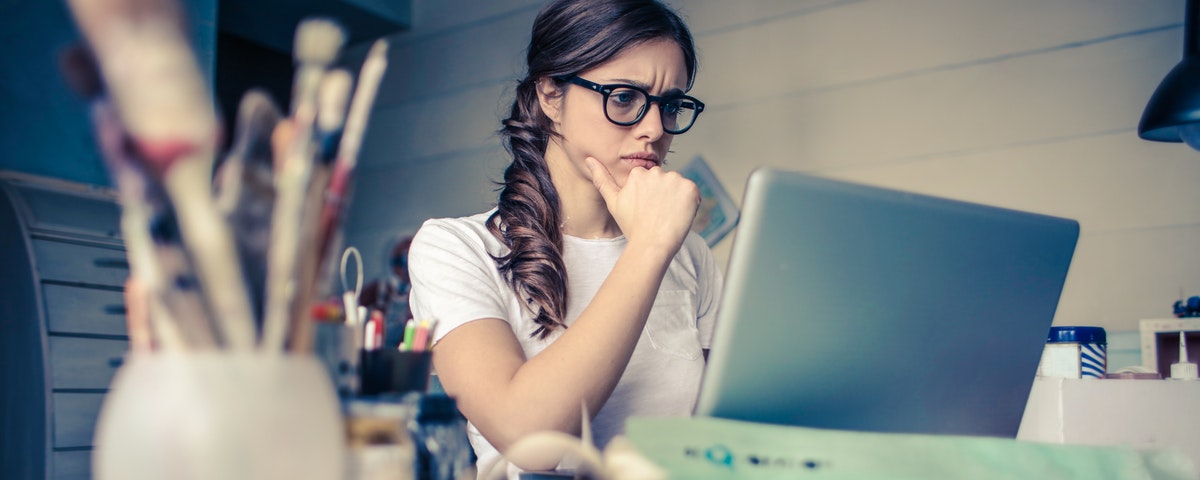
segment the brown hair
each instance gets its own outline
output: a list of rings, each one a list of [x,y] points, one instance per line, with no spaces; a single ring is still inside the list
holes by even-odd
[[[536,313],[535,322],[540,326],[529,335],[544,339],[555,327],[565,327],[567,277],[562,257],[562,240],[559,196],[551,180],[544,156],[549,139],[555,135],[552,122],[540,108],[536,83],[541,78],[561,83],[561,79],[603,64],[628,48],[656,39],[667,38],[674,40],[682,49],[690,88],[694,80],[697,62],[693,38],[680,17],[669,7],[656,0],[556,0],[545,6],[535,20],[527,53],[527,76],[517,84],[513,106],[499,133],[513,159],[505,171],[496,212],[489,218],[488,229],[509,248],[509,253],[494,258],[498,268],[518,295],[523,296],[527,307]]]

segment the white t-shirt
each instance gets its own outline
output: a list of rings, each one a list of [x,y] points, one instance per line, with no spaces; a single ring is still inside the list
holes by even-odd
[[[628,365],[617,386],[592,423],[596,446],[601,449],[612,437],[623,432],[625,420],[631,416],[686,416],[692,413],[704,367],[702,350],[709,347],[722,284],[720,273],[710,250],[700,236],[690,232],[666,273],[644,329]],[[413,283],[409,299],[414,318],[437,320],[432,337],[435,343],[455,328],[476,319],[495,318],[509,322],[528,359],[536,355],[563,333],[560,328],[543,340],[530,336],[539,325],[498,271],[493,257],[509,250],[485,228],[491,211],[469,217],[427,220],[415,236],[409,254],[409,273]],[[570,326],[588,305],[627,244],[625,237],[595,240],[564,236],[563,259],[569,276],[566,324]],[[482,474],[502,457],[470,423],[467,430]]]

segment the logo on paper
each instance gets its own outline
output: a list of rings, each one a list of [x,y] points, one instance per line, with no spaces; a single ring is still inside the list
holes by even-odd
[[[718,467],[733,470],[740,464],[741,468],[783,470],[792,471],[814,471],[826,467],[827,464],[816,459],[772,454],[754,453],[743,455],[738,455],[730,448],[721,444],[716,444],[706,447],[686,446],[683,451],[684,457],[693,459],[701,460]]]
[[[731,469],[733,468],[733,454],[731,450],[722,445],[715,445],[705,450],[705,458],[711,463],[719,465]]]

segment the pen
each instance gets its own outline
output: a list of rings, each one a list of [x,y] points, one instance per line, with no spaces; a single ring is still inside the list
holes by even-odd
[[[370,312],[370,319],[367,321],[365,329],[365,350],[374,350],[378,349],[382,346],[385,330],[384,319],[381,311],[374,310]]]

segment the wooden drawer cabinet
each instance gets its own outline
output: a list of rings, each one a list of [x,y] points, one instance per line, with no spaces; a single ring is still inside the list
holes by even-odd
[[[110,191],[0,171],[0,283],[0,433],[0,478],[77,480],[91,478],[91,457],[96,420],[113,376],[128,347],[122,289],[129,272],[119,232],[119,210]]]

